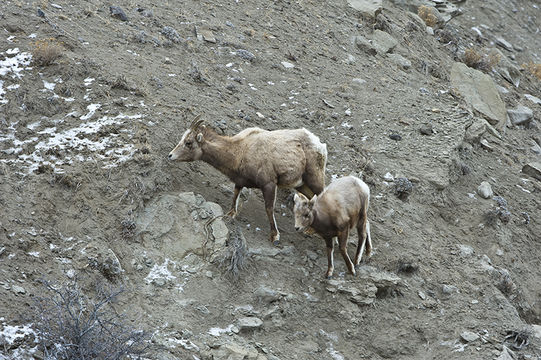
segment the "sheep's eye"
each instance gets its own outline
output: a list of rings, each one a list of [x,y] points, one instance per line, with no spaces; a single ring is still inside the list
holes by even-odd
[[[307,219],[309,218],[309,215],[308,214],[304,214],[304,218]]]
[[[192,146],[192,142],[190,141],[189,141],[185,143],[185,146],[189,148],[193,147]]]

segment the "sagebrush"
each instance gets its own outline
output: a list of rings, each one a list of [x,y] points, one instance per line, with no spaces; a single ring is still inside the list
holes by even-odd
[[[42,280],[45,295],[35,299],[31,316],[38,339],[38,348],[44,359],[65,360],[83,360],[87,359],[110,360],[118,360],[126,358],[137,359],[148,352],[148,334],[141,330],[134,329],[124,324],[124,319],[114,311],[112,305],[123,289],[109,289],[98,286],[95,297],[90,297],[85,294],[76,280],[72,280],[62,285],[57,285],[46,280]]]

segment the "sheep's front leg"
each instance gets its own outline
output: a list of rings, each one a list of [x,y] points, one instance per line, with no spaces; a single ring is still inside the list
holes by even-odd
[[[338,232],[338,237],[340,250],[346,264],[349,271],[352,275],[355,275],[356,273],[354,266],[347,252],[347,241],[349,233],[349,229],[347,227],[346,229]]]
[[[271,230],[271,234],[270,238],[271,242],[275,245],[279,245],[280,235],[278,231],[274,214],[274,208],[276,196],[276,184],[271,183],[266,185],[262,189],[263,195],[265,203],[265,207]]]
[[[334,268],[333,258],[333,254],[334,244],[333,237],[329,237],[331,238],[325,238],[327,252],[328,264],[328,268],[326,274],[326,278],[329,279],[332,277]]]
[[[235,185],[234,192],[232,208],[230,209],[226,215],[231,217],[234,218],[237,216],[238,212],[238,205],[240,193],[242,189],[242,187],[237,185]]]

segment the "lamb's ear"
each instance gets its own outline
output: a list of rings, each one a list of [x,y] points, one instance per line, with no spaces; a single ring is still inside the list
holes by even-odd
[[[295,192],[294,198],[294,202],[296,203],[301,201],[301,198],[297,192]]]
[[[314,196],[310,199],[309,204],[312,208],[313,207],[317,200],[317,196],[315,193]]]
[[[203,135],[202,133],[198,133],[196,137],[196,141],[199,143],[201,143],[203,140]]]

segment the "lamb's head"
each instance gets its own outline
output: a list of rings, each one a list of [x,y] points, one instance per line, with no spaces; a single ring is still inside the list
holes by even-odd
[[[186,162],[198,160],[201,158],[202,154],[201,144],[203,141],[203,134],[201,130],[205,127],[200,125],[204,122],[200,118],[200,114],[193,120],[189,129],[185,131],[178,145],[169,153],[168,158],[170,160],[186,161]]]
[[[313,208],[315,203],[317,199],[317,195],[314,195],[310,200],[304,195],[300,193],[296,193],[294,197],[294,205],[295,227],[296,231],[305,231],[310,227],[313,222],[314,217],[313,212]]]

